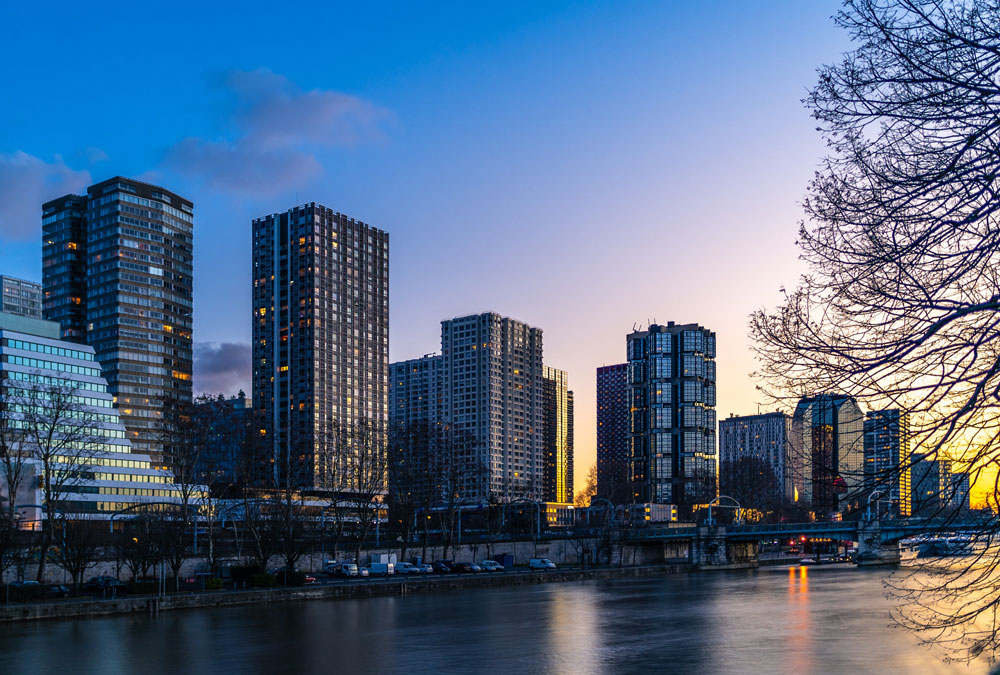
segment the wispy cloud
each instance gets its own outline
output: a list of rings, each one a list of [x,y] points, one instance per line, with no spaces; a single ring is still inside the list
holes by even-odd
[[[43,202],[65,194],[84,190],[91,182],[90,172],[84,170],[77,171],[68,167],[59,155],[51,163],[21,151],[10,154],[0,154],[0,237],[12,240],[28,240],[40,237],[41,206]]]
[[[224,139],[186,138],[169,149],[165,158],[166,167],[179,173],[203,181],[213,189],[252,194],[274,194],[302,184],[322,173],[322,165],[315,153],[317,149],[347,146],[381,137],[380,127],[389,116],[386,110],[360,98],[331,90],[304,91],[283,76],[263,68],[252,71],[232,71],[225,77],[224,86],[233,99],[232,119],[233,137]]]
[[[240,389],[250,392],[251,346],[245,343],[214,343],[202,342],[194,344],[194,387],[197,393],[217,394],[222,393],[229,395],[235,394]]]

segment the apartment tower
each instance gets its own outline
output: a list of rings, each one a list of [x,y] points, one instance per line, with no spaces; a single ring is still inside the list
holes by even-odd
[[[368,428],[377,435],[384,435],[388,417],[388,351],[389,285],[388,233],[314,202],[253,220],[252,295],[253,408],[265,460],[271,469],[262,480],[274,486],[290,485],[307,491],[350,492],[351,481],[334,448],[337,430]]]

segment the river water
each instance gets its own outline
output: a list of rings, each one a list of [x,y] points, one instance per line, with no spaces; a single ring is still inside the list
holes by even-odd
[[[942,663],[907,631],[891,627],[882,585],[884,570],[832,566],[806,569],[781,567],[739,572],[713,572],[646,579],[564,583],[355,600],[316,601],[165,613],[157,617],[122,617],[0,626],[0,674],[28,673],[123,675],[257,673],[485,673],[492,675],[527,673],[677,673],[806,674],[835,673],[980,674],[988,671],[983,664],[968,666]]]

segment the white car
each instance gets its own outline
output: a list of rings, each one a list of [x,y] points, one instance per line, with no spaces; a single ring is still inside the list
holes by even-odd
[[[479,564],[484,572],[501,572],[505,570],[504,566],[497,562],[493,560],[482,560]]]
[[[420,573],[419,568],[412,564],[407,562],[400,562],[395,564],[395,573],[404,575]]]
[[[546,558],[533,558],[529,560],[529,568],[532,570],[552,570],[557,569],[557,566],[550,560]]]

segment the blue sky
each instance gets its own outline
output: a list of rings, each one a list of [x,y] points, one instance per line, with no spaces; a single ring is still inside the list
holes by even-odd
[[[0,46],[0,272],[40,279],[40,202],[118,173],[158,183],[196,202],[195,289],[196,390],[247,387],[250,308],[250,218],[313,200],[390,231],[392,360],[438,350],[441,318],[495,309],[543,328],[547,363],[567,370],[577,399],[577,484],[594,458],[594,368],[623,360],[625,333],[646,320],[699,322],[719,332],[719,415],[756,411],[745,325],[749,311],[776,302],[781,284],[792,285],[799,271],[794,245],[801,197],[824,148],[801,101],[821,64],[836,60],[848,44],[829,18],[836,2],[754,2],[470,3],[443,4],[230,3],[9,3],[0,10],[0,24],[13,28]]]

